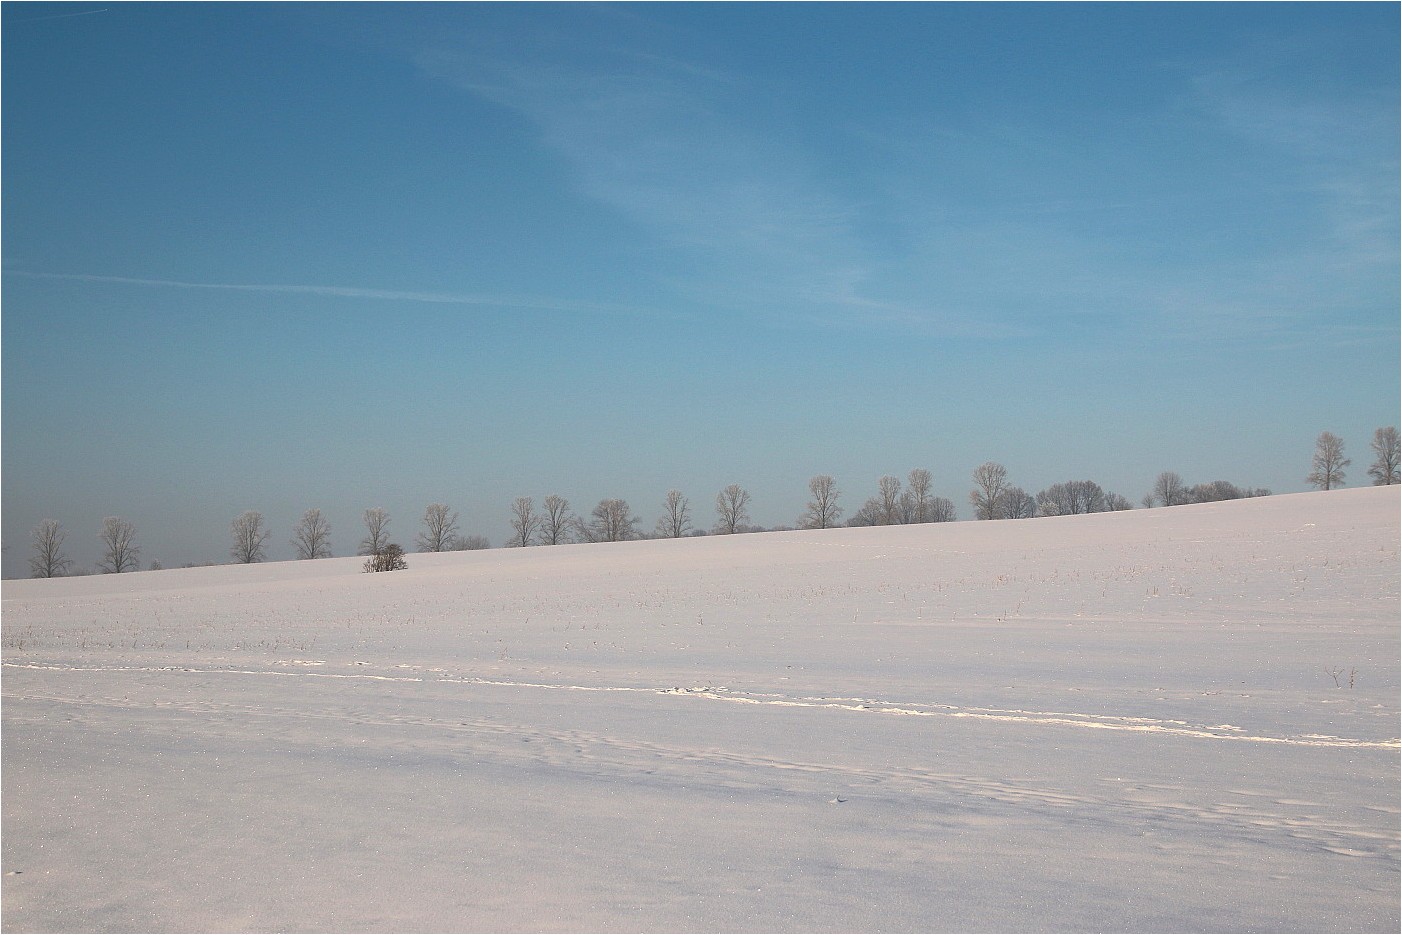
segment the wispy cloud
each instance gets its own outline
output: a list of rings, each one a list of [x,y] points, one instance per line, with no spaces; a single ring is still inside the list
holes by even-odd
[[[487,309],[519,309],[566,313],[598,313],[602,314],[677,317],[670,313],[642,307],[535,297],[425,292],[322,285],[214,283],[102,275],[5,270],[5,275],[39,279],[195,290],[216,290],[253,293],[296,295],[465,306]]]
[[[917,167],[899,181],[904,199],[938,222],[912,228],[908,268],[917,287],[969,311],[974,319],[1064,335],[1096,328],[1106,337],[1194,344],[1205,341],[1357,343],[1362,335],[1395,339],[1398,233],[1395,87],[1391,103],[1374,94],[1319,90],[1278,63],[1246,74],[1201,64],[1164,69],[1165,80],[1180,93],[1163,109],[1148,109],[1131,123],[1106,124],[1093,146],[1056,123],[1000,125],[997,114],[954,128],[921,119],[871,136],[873,150],[891,153],[890,163]]]
[[[861,244],[850,229],[855,207],[823,183],[800,147],[785,144],[754,121],[747,99],[767,92],[721,70],[653,54],[628,51],[572,56],[569,47],[516,47],[507,53],[487,47],[480,39],[454,46],[440,45],[421,53],[417,64],[428,74],[521,114],[535,126],[545,144],[564,158],[580,191],[635,223],[669,249],[671,284],[708,301],[772,308],[793,303],[840,302],[851,296],[868,271]]]
[[[1364,92],[1349,96],[1306,89],[1285,90],[1274,84],[1264,84],[1255,74],[1218,68],[1200,73],[1192,78],[1196,104],[1232,135],[1288,159],[1289,170],[1280,180],[1316,203],[1333,247],[1362,261],[1396,261],[1398,181],[1396,88],[1383,97]]]
[[[481,34],[429,45],[415,60],[423,72],[521,115],[570,170],[579,191],[635,223],[668,248],[653,275],[703,306],[755,311],[769,320],[1005,339],[1052,333],[1052,320],[1160,336],[1283,333],[1328,327],[1341,307],[1377,304],[1379,271],[1396,262],[1396,163],[1364,165],[1358,152],[1380,152],[1376,100],[1339,110],[1334,100],[1306,101],[1288,76],[1269,88],[1210,76],[1206,67],[1173,74],[1185,97],[1126,126],[1109,125],[1093,146],[1080,133],[1056,124],[1030,125],[996,113],[952,120],[935,116],[922,136],[880,115],[853,129],[853,143],[880,126],[897,126],[888,147],[868,141],[866,174],[887,181],[860,200],[794,137],[756,121],[781,111],[781,93],[757,78],[670,57],[553,35],[493,40]],[[1236,191],[1224,173],[1259,157],[1259,191]],[[1174,153],[1164,152],[1163,140],[1184,141]]]
[[[1278,324],[1271,336],[1287,342],[1311,341],[1347,345],[1366,340],[1396,340],[1399,169],[1396,145],[1398,126],[1395,89],[1322,87],[1303,80],[1286,84],[1269,76],[1304,71],[1299,60],[1311,53],[1307,45],[1263,51],[1266,67],[1203,69],[1192,77],[1193,103],[1220,130],[1238,140],[1259,162],[1269,160],[1275,169],[1256,183],[1285,206],[1267,217],[1293,232],[1293,238],[1236,266],[1230,286],[1224,270],[1222,289],[1227,309],[1270,310]]]

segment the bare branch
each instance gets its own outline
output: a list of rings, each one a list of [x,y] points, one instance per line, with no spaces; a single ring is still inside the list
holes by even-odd
[[[363,521],[367,529],[367,534],[361,543],[357,554],[366,555],[373,555],[379,553],[388,543],[388,528],[390,521],[389,515],[385,509],[376,507],[364,510]]]
[[[138,570],[140,549],[134,543],[134,528],[130,522],[118,517],[106,517],[103,522],[103,528],[99,535],[104,547],[104,554],[98,568],[105,573],[122,573]]]
[[[716,528],[718,532],[725,534],[735,534],[750,518],[747,508],[751,495],[737,484],[731,484],[722,490],[716,497],[716,508],[719,519]]]
[[[535,513],[533,505],[533,497],[518,497],[513,502],[511,523],[514,533],[509,545],[516,547],[525,547],[531,545],[541,525],[541,518]]]
[[[970,492],[969,499],[975,510],[975,519],[990,520],[1002,518],[1001,510],[1002,506],[1001,495],[1007,487],[1007,471],[1005,467],[995,462],[986,462],[974,470],[973,477],[976,488]]]
[[[330,525],[319,509],[311,508],[306,511],[298,524],[294,529],[293,544],[299,559],[309,560],[331,557],[330,540]]]
[[[1190,495],[1180,475],[1171,471],[1166,471],[1157,476],[1148,498],[1151,502],[1156,503],[1160,506],[1175,506],[1190,502]]]
[[[799,520],[799,525],[803,528],[830,528],[836,526],[843,511],[838,504],[840,493],[833,477],[829,475],[818,475],[811,478],[808,484],[812,499],[806,504],[807,510]]]
[[[1369,476],[1373,478],[1375,486],[1399,484],[1399,431],[1397,427],[1388,426],[1376,429],[1371,447],[1376,456],[1376,460],[1368,469]]]
[[[630,508],[626,501],[619,499],[603,499],[599,503],[592,512],[594,519],[591,524],[586,524],[581,521],[577,524],[581,535],[589,541],[598,541],[610,542],[623,541],[636,538],[638,534],[637,526],[639,519],[631,514]]]
[[[664,511],[656,526],[656,533],[660,536],[670,538],[679,538],[685,535],[691,528],[689,501],[679,490],[672,489],[667,492],[664,502]]]
[[[553,494],[547,496],[543,502],[544,512],[541,525],[541,539],[544,544],[555,545],[569,541],[571,531],[575,523],[575,518],[571,512],[568,500]]]
[[[878,500],[881,519],[881,525],[893,525],[902,523],[904,519],[901,501],[901,480],[891,475],[884,475],[878,480]]]
[[[1307,482],[1322,490],[1329,490],[1335,487],[1343,486],[1345,477],[1344,468],[1352,462],[1343,456],[1343,441],[1338,436],[1326,431],[1318,436],[1312,463],[1313,470],[1306,478]]]
[[[34,554],[29,560],[33,578],[46,578],[62,576],[72,564],[61,549],[65,536],[60,523],[51,519],[45,519],[31,532]]]
[[[265,557],[264,545],[270,536],[270,532],[264,528],[262,513],[255,511],[244,511],[230,523],[233,542],[230,553],[236,563],[252,563],[261,562]]]
[[[458,514],[450,511],[450,507],[442,503],[432,503],[426,509],[423,520],[425,530],[416,537],[420,552],[437,552],[448,551],[458,528],[457,524]]]

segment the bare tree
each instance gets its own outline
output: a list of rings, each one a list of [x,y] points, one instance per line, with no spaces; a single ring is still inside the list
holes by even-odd
[[[1107,492],[1105,495],[1105,507],[1106,511],[1126,511],[1134,509],[1133,505],[1127,498],[1120,494]]]
[[[908,476],[907,505],[907,522],[918,523],[926,523],[932,521],[930,506],[931,506],[932,474],[926,469],[917,468],[910,471]]]
[[[885,517],[881,502],[878,497],[869,497],[848,519],[846,526],[851,527],[877,526],[885,525]]]
[[[357,554],[366,555],[376,555],[389,543],[388,534],[388,528],[390,521],[389,514],[382,508],[371,508],[365,510],[363,514],[363,522],[367,529],[367,534],[361,543]]]
[[[263,527],[264,519],[259,511],[244,511],[230,523],[233,542],[230,553],[236,563],[252,563],[261,562],[265,557],[264,545],[270,536],[270,532]]]
[[[1307,482],[1323,491],[1344,485],[1344,468],[1352,462],[1343,456],[1343,441],[1338,436],[1326,431],[1318,436],[1312,463],[1314,469],[1306,478]]]
[[[881,519],[881,525],[895,525],[904,521],[901,499],[901,481],[893,475],[883,475],[878,482],[878,492],[877,497]]]
[[[33,578],[49,578],[63,576],[72,563],[63,552],[61,547],[66,535],[58,521],[46,518],[31,531],[34,555],[29,560]]]
[[[830,528],[838,525],[838,521],[843,511],[838,502],[840,492],[833,477],[826,475],[818,475],[810,478],[808,485],[812,499],[806,505],[806,511],[799,521],[800,528]]]
[[[678,489],[672,489],[667,492],[664,502],[664,511],[656,525],[656,534],[661,537],[670,538],[679,538],[685,535],[692,525],[690,520],[689,501]]]
[[[973,471],[973,478],[976,488],[970,492],[969,499],[975,511],[975,519],[986,520],[1001,519],[1002,492],[1007,489],[1007,471],[1005,467],[995,462],[985,462]]]
[[[571,512],[569,502],[560,496],[552,494],[547,496],[543,502],[544,511],[541,524],[541,541],[547,545],[556,545],[568,541],[570,532],[576,522]]]
[[[530,545],[535,538],[541,524],[541,517],[534,512],[533,497],[519,497],[513,500],[511,525],[514,531],[509,545],[515,547],[525,547]]]
[[[1399,484],[1399,431],[1397,427],[1388,426],[1376,429],[1371,446],[1377,457],[1373,465],[1368,468],[1368,475],[1374,479],[1374,486]]]
[[[1189,491],[1180,475],[1172,471],[1166,471],[1157,476],[1148,499],[1160,506],[1173,506],[1185,504],[1192,500]]]
[[[631,514],[630,508],[626,501],[619,499],[604,499],[592,510],[593,522],[586,524],[581,521],[578,525],[581,535],[589,541],[617,542],[636,538],[638,534],[637,526],[639,519]]]
[[[1101,487],[1093,481],[1070,481],[1056,484],[1036,494],[1036,509],[1044,516],[1084,514],[1104,511],[1106,507],[1105,494]]]
[[[104,547],[104,553],[98,567],[104,573],[122,573],[138,570],[140,548],[134,544],[134,526],[128,521],[118,517],[106,517],[103,522],[103,527],[99,535]]]
[[[329,524],[319,509],[311,508],[306,511],[294,530],[293,544],[299,559],[308,560],[331,557]]]
[[[916,497],[910,490],[906,489],[900,495],[897,507],[897,523],[904,524],[914,523],[917,510]]]
[[[952,522],[956,520],[956,511],[952,501],[944,497],[934,497],[930,499],[929,509],[930,517],[929,522]]]
[[[1002,518],[1013,519],[1023,519],[1032,518],[1037,515],[1037,500],[1019,487],[1007,487],[1000,493],[998,503],[998,513]]]
[[[719,519],[716,528],[718,532],[725,534],[735,534],[750,518],[747,508],[751,495],[737,484],[731,484],[718,493],[716,499],[716,508]]]
[[[1206,503],[1238,499],[1248,496],[1248,492],[1227,481],[1220,480],[1195,485],[1187,490],[1187,502],[1194,503]]]
[[[450,507],[442,503],[432,503],[426,509],[423,520],[424,532],[417,535],[417,542],[420,552],[440,552],[449,550],[449,546],[457,532],[458,513],[450,511]]]
[[[1066,485],[1075,503],[1082,513],[1097,513],[1106,511],[1106,497],[1103,488],[1096,482],[1089,480],[1067,481]]]

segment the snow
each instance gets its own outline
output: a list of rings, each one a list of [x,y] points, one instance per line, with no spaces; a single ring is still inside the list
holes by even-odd
[[[5,931],[1398,931],[1399,925],[1399,496],[1394,486],[1113,514],[409,556],[409,571],[366,575],[355,558],[3,584],[3,926]]]

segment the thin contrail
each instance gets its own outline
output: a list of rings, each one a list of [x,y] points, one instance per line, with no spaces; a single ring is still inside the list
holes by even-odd
[[[492,308],[515,308],[570,313],[592,313],[652,317],[679,317],[657,309],[526,296],[509,296],[438,293],[321,285],[216,283],[70,273],[51,273],[4,269],[4,275],[36,279],[117,284],[197,290],[209,290],[315,296],[356,299],[403,301],[421,303]]]
[[[92,15],[97,13],[108,12],[107,7],[102,9],[64,14],[59,14],[14,21],[11,25],[63,18],[68,18],[87,15]]]

